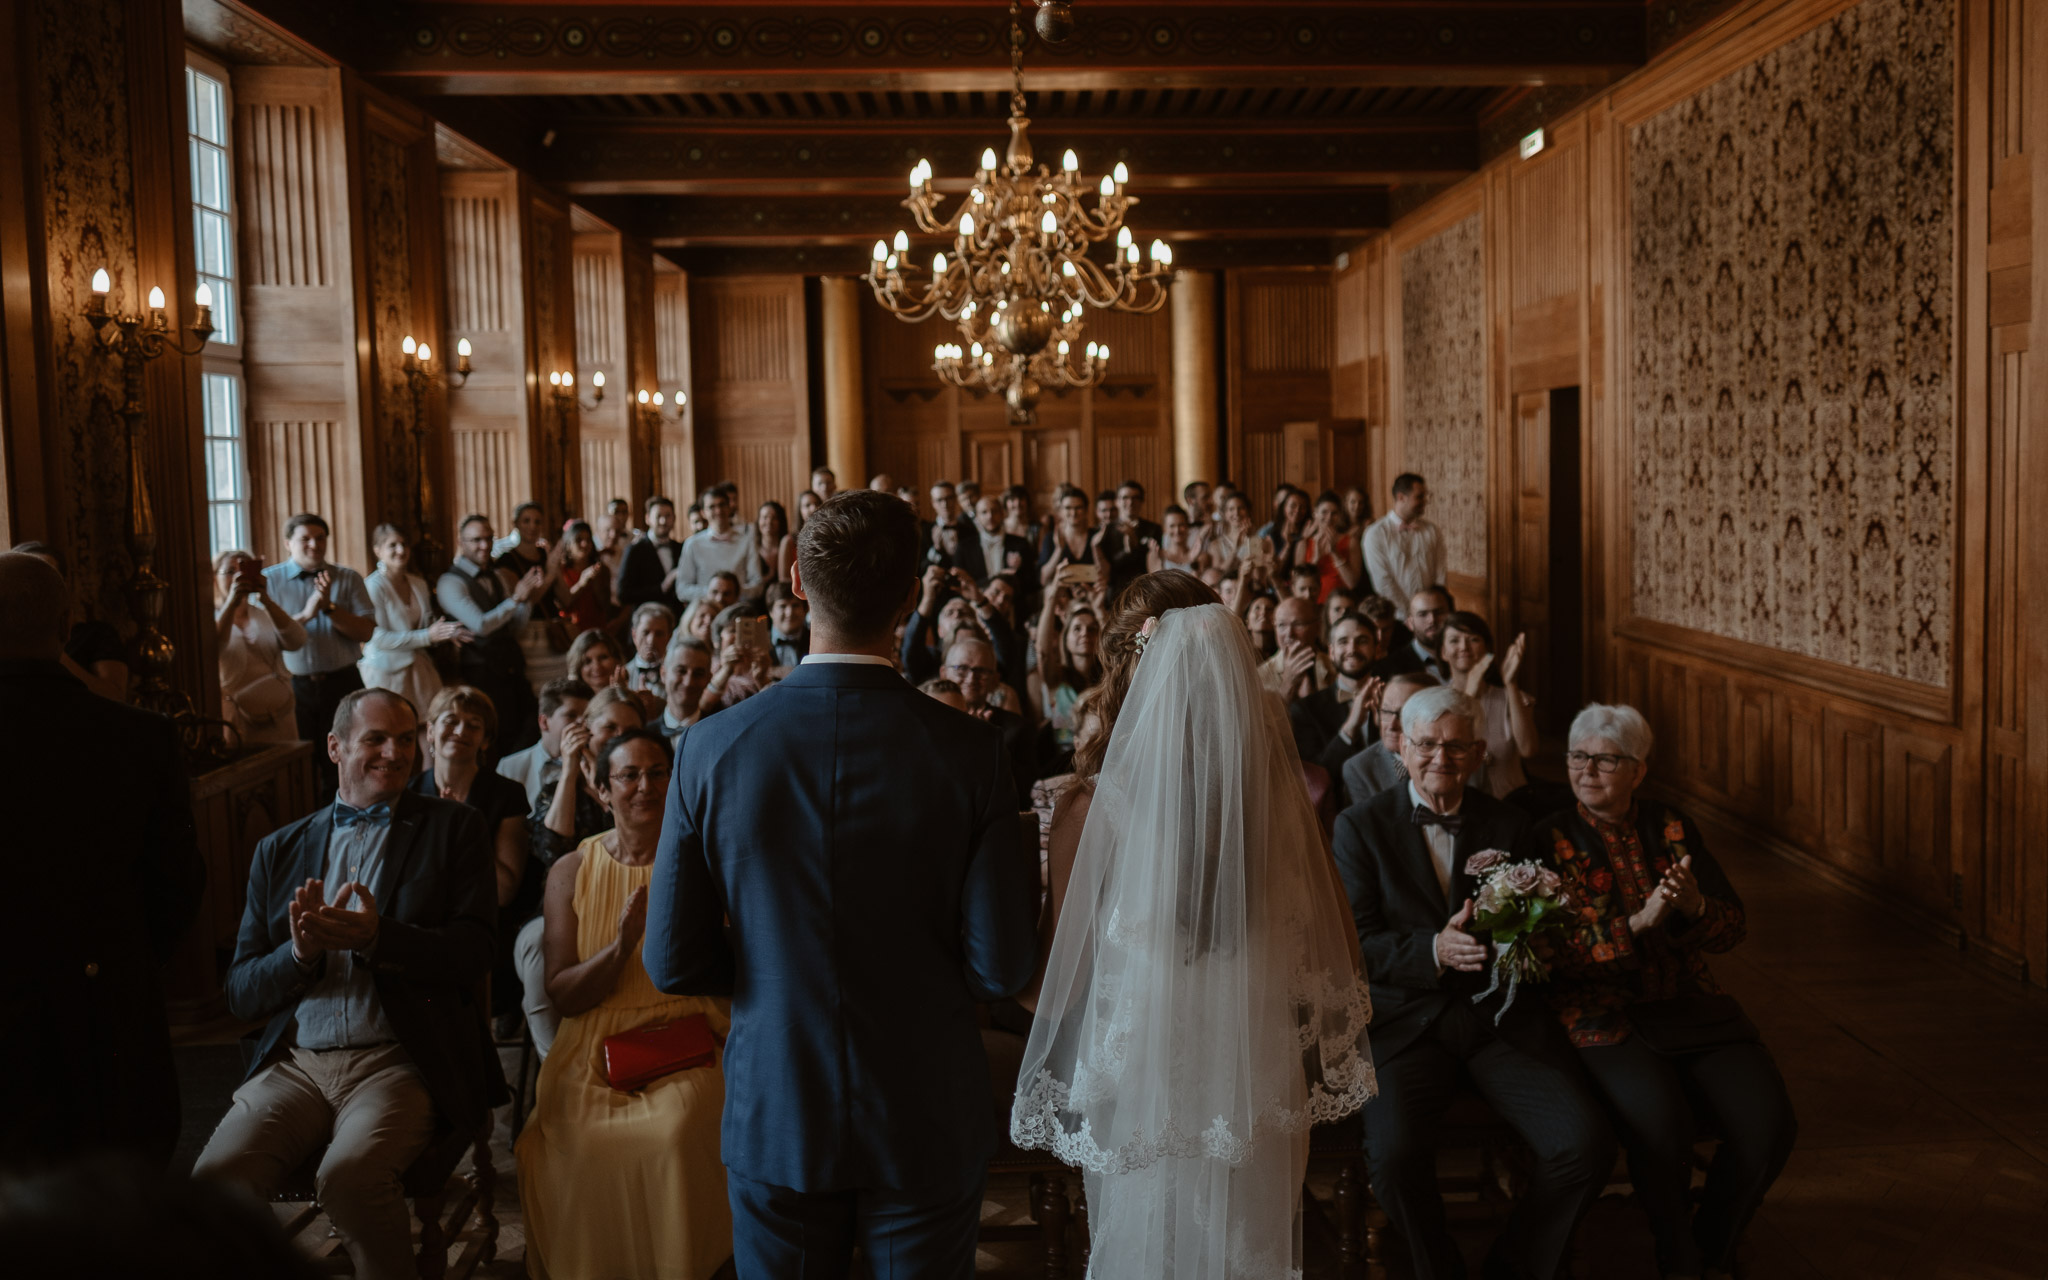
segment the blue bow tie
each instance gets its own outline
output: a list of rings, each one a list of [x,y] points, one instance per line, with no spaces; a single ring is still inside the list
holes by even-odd
[[[337,800],[334,804],[333,824],[336,830],[346,829],[359,821],[381,825],[390,822],[393,807],[388,803],[382,803],[359,809]]]

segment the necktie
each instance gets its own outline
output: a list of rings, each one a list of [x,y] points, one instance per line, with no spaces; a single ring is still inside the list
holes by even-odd
[[[1462,825],[1462,813],[1441,814],[1419,803],[1412,809],[1412,820],[1417,827],[1439,826],[1455,835]]]
[[[390,822],[392,806],[386,802],[359,809],[337,800],[334,805],[334,827],[338,830],[344,830],[358,822],[367,822],[380,825]]]

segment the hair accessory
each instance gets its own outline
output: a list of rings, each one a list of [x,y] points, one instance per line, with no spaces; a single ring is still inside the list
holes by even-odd
[[[1150,637],[1159,620],[1155,614],[1146,618],[1133,640],[1134,648],[1141,659]]]

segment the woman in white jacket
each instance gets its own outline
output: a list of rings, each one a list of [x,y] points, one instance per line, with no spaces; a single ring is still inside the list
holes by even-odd
[[[410,571],[410,544],[404,533],[394,525],[381,523],[373,533],[373,547],[380,566],[364,580],[375,612],[375,630],[357,665],[365,686],[391,690],[408,698],[422,717],[443,685],[429,649],[433,643],[474,638],[462,625],[446,619],[434,620],[431,589],[422,577]]]
[[[302,624],[269,597],[260,560],[246,550],[231,549],[222,551],[214,560],[218,666],[224,713],[243,745],[297,742],[294,688],[281,653],[301,647],[307,638]]]

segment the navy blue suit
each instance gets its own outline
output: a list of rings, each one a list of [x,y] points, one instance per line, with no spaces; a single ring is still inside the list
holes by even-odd
[[[733,995],[733,1026],[726,1049],[722,1157],[729,1171],[740,1276],[839,1274],[857,1242],[877,1276],[971,1275],[981,1184],[996,1138],[975,1004],[1020,991],[1035,969],[1036,856],[1020,839],[1014,783],[999,730],[918,693],[886,666],[807,662],[778,685],[696,725],[681,739],[649,901],[643,960],[656,986],[670,993]]]

